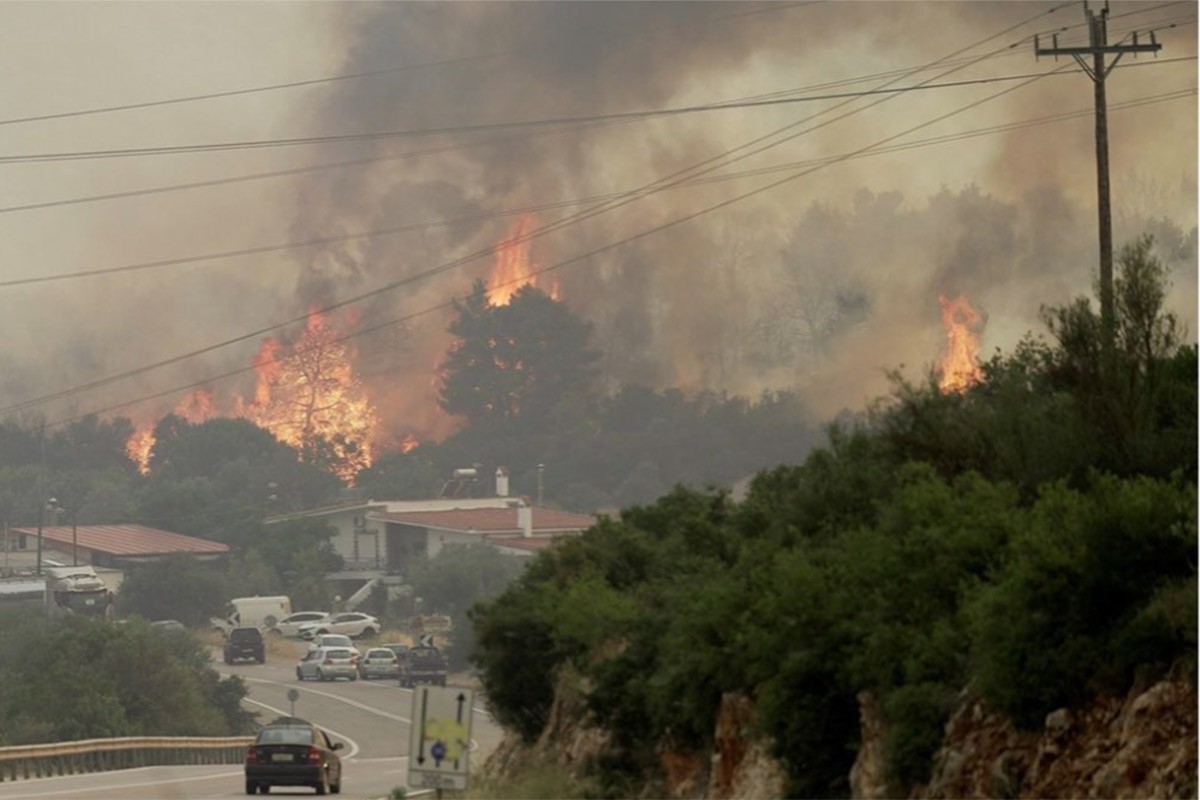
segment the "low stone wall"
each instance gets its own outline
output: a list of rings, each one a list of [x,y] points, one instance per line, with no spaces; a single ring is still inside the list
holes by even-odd
[[[25,779],[152,766],[219,764],[241,764],[253,737],[129,737],[117,739],[99,739],[53,744],[28,745],[0,748],[0,781]]]

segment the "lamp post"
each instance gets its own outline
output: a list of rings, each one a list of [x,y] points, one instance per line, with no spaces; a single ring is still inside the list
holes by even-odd
[[[57,527],[57,513],[62,510],[57,504],[57,499],[52,497],[45,504],[39,507],[37,537],[36,573],[39,577],[42,573],[43,547],[43,532],[44,516],[46,512],[55,513],[54,523]]]

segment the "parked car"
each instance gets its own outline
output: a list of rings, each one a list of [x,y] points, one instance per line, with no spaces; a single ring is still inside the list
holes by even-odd
[[[379,646],[388,649],[395,653],[399,662],[399,660],[403,659],[405,653],[410,649],[410,645],[399,643],[386,643]]]
[[[359,676],[364,679],[369,679],[377,677],[384,678],[393,678],[398,677],[399,665],[397,654],[387,647],[374,647],[369,649],[359,661],[358,666]]]
[[[149,623],[152,628],[169,631],[186,631],[186,627],[178,620],[169,619],[163,620],[153,621]]]
[[[324,795],[328,792],[340,793],[342,786],[342,770],[340,758],[336,752],[344,747],[341,742],[332,742],[326,732],[314,725],[298,720],[288,724],[267,726],[261,729],[246,753],[244,766],[246,794],[265,793],[273,786],[312,786],[318,795]]]
[[[261,630],[256,627],[235,627],[229,631],[224,644],[224,660],[225,664],[231,664],[238,660],[249,659],[261,664],[265,662],[265,645]]]
[[[368,638],[378,633],[382,626],[376,617],[358,612],[345,612],[331,615],[325,619],[300,626],[298,635],[306,639],[311,639],[318,635],[329,633]]]
[[[446,685],[448,666],[445,656],[435,647],[416,647],[408,649],[399,662],[398,681],[400,686],[408,688],[422,684]]]
[[[350,648],[336,647],[320,647],[308,652],[296,666],[296,678],[301,681],[312,679],[324,681],[344,677],[352,681],[357,680],[358,676],[357,666],[358,654]]]
[[[270,629],[271,633],[287,637],[296,637],[300,635],[300,629],[303,624],[319,622],[330,616],[328,612],[306,611],[294,613],[280,620]]]
[[[314,638],[309,646],[309,652],[322,647],[337,647],[349,649],[354,653],[356,657],[361,655],[359,649],[354,645],[352,640],[347,636],[339,634],[321,634]]]

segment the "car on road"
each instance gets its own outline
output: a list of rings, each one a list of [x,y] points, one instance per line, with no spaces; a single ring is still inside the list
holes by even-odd
[[[247,626],[231,628],[225,640],[223,651],[224,660],[225,664],[232,664],[236,661],[249,659],[261,664],[265,662],[265,644],[261,630],[256,627]]]
[[[444,655],[436,647],[414,647],[407,650],[399,662],[398,681],[401,687],[409,688],[421,684],[446,685],[448,670],[448,664]]]
[[[266,793],[274,786],[306,786],[314,788],[317,794],[340,793],[342,786],[342,764],[337,751],[343,748],[342,742],[332,742],[325,731],[307,722],[295,720],[286,724],[271,724],[259,730],[253,743],[247,749],[244,765],[246,794]]]
[[[348,636],[337,634],[323,634],[315,637],[308,646],[310,652],[321,647],[340,647],[352,650],[356,656],[362,655],[360,651],[354,644],[352,640]]]
[[[320,647],[310,651],[301,659],[296,668],[297,680],[334,680],[341,677],[354,681],[358,679],[357,663],[359,659],[358,653],[349,648],[339,647]]]
[[[271,633],[286,637],[299,637],[301,625],[319,622],[330,616],[328,612],[310,611],[300,611],[287,616],[280,620],[270,629]]]
[[[310,639],[322,634],[341,634],[353,637],[369,638],[377,634],[382,627],[377,617],[358,612],[344,612],[331,615],[322,620],[301,625],[298,634],[301,638]]]
[[[358,663],[359,676],[366,680],[373,678],[394,678],[398,677],[399,664],[397,654],[390,649],[385,647],[375,647],[368,649]]]

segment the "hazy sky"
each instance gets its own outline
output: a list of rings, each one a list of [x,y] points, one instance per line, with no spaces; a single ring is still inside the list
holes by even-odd
[[[24,3],[0,1],[0,157],[60,153],[54,161],[0,162],[0,282],[104,269],[409,226],[418,231],[68,280],[0,287],[0,404],[16,404],[229,340],[458,259],[507,235],[521,210],[634,189],[793,126],[717,176],[846,155],[949,114],[891,145],[1082,112],[1073,119],[846,160],[709,213],[705,209],[798,171],[774,171],[666,190],[533,242],[535,263],[545,267],[701,211],[696,219],[562,268],[563,301],[594,324],[609,379],[754,393],[766,388],[801,387],[821,415],[860,405],[883,388],[885,368],[925,368],[940,355],[939,293],[967,293],[986,315],[984,348],[1008,347],[1037,324],[1038,306],[1086,293],[1096,264],[1092,83],[1079,71],[1030,82],[1015,78],[1075,65],[1034,58],[1032,34],[1061,30],[1061,45],[1083,43],[1083,7],[1045,2],[719,3]],[[1109,41],[1154,28],[1164,47],[1158,58],[1127,59],[1108,79],[1114,200],[1123,236],[1156,216],[1189,233],[1196,220],[1196,4],[1113,2]],[[446,315],[430,312],[359,341],[361,367],[393,430],[445,431],[433,406],[435,366],[446,344]],[[162,392],[249,364],[260,337],[39,408],[51,420]],[[567,127],[479,130],[477,126],[717,103],[984,79],[990,83]],[[352,318],[364,325],[423,312],[462,294],[490,265],[486,258],[354,304]],[[210,152],[62,160],[65,153],[466,127],[458,134]],[[1195,261],[1177,266],[1173,304],[1196,337]],[[171,408],[179,398],[169,395],[119,412],[145,421]],[[538,211],[536,224],[552,223],[587,204]],[[246,377],[213,383],[217,395],[247,391]],[[303,85],[197,100],[187,98],[298,82]],[[846,296],[862,300],[855,315],[835,311]]]

